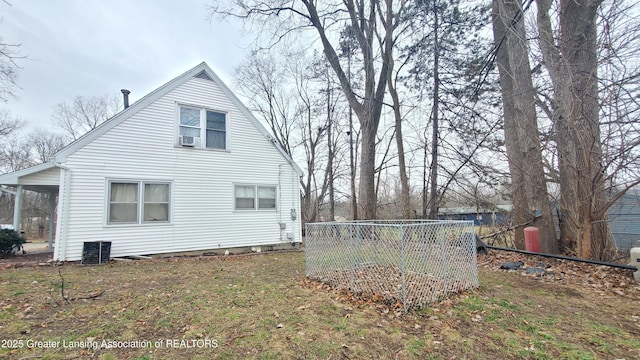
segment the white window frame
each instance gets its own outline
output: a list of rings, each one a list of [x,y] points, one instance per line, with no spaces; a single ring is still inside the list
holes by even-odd
[[[140,200],[139,195],[140,191],[139,187],[140,183],[135,181],[121,180],[108,181],[107,196],[106,221],[108,225],[127,225],[138,224],[140,220],[139,215]],[[112,186],[114,184],[121,184],[136,185],[136,200],[135,204],[136,208],[136,221],[123,221],[111,222],[112,204],[125,204],[120,202],[111,202]],[[128,204],[134,204],[132,203],[125,203]]]
[[[143,180],[121,179],[106,179],[106,190],[105,213],[104,226],[109,227],[134,226],[142,226],[165,225],[173,223],[173,208],[174,204],[173,197],[173,182],[166,180]],[[110,222],[111,208],[111,199],[112,183],[120,184],[137,184],[137,197],[136,208],[137,220],[134,222]],[[145,201],[144,196],[146,184],[157,184],[168,185],[168,212],[166,221],[145,221],[144,219]]]
[[[256,206],[258,210],[277,210],[278,206],[278,190],[277,186],[267,185],[269,186],[263,185],[257,185],[256,188]],[[261,207],[260,204],[260,188],[273,188],[274,195],[273,200],[274,206],[272,207]],[[270,198],[263,198],[266,199],[272,199]]]
[[[188,128],[195,129],[196,127],[181,124],[180,120],[181,112],[181,108],[186,108],[200,111],[200,117],[199,134],[200,142],[195,144],[194,148],[196,148],[214,151],[229,151],[229,116],[228,112],[189,104],[177,104],[176,135],[176,146],[181,147],[180,142],[180,128],[184,126]],[[207,147],[207,117],[206,119],[207,112],[211,112],[221,114],[223,114],[225,118],[225,129],[224,131],[225,147],[221,148]],[[221,132],[223,130],[209,129],[210,131]]]
[[[254,185],[242,184],[236,184],[235,183],[233,192],[234,196],[234,209],[239,211],[254,210],[256,209],[256,199],[257,195],[256,192],[256,186]],[[253,189],[253,207],[238,207],[238,198],[236,194],[238,193],[238,187],[242,187],[251,188]],[[242,199],[249,199],[244,197],[243,197]]]
[[[277,211],[279,206],[278,195],[278,185],[253,184],[237,183],[233,185],[233,205],[235,211]],[[236,191],[237,187],[252,187],[254,191],[254,206],[251,208],[238,208],[237,203]],[[260,208],[259,201],[260,200],[259,193],[259,188],[273,188],[275,191],[275,207],[264,208]]]

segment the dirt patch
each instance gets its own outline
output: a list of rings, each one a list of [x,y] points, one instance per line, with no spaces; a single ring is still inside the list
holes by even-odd
[[[53,252],[36,252],[38,253],[17,254],[19,255],[12,256],[5,258],[0,258],[0,269],[5,268],[14,268],[28,266],[38,266],[36,265],[49,262],[53,257]]]

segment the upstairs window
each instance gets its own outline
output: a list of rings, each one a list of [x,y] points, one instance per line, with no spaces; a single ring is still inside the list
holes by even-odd
[[[226,117],[224,113],[215,112],[206,110],[206,147],[214,149],[226,149]]]
[[[227,149],[227,125],[225,113],[199,108],[184,106],[179,106],[179,145],[192,147],[223,150]]]
[[[185,136],[200,137],[201,130],[200,129],[200,110],[198,109],[184,107],[180,107],[180,135]]]

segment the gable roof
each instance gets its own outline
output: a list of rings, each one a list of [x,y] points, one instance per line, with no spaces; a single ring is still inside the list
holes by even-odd
[[[292,166],[298,175],[302,176],[303,172],[299,167],[274,138],[249,110],[214,72],[204,61],[198,65],[156,89],[117,114],[86,134],[71,143],[54,155],[53,160],[54,163],[64,163],[67,157],[91,142],[149,105],[194,77],[213,81],[238,109],[254,126],[280,153]]]

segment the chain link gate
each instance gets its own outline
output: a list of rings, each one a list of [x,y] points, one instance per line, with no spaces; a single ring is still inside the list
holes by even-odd
[[[306,274],[308,278],[326,283],[335,289],[351,290],[354,294],[390,305],[401,304],[405,311],[444,299],[448,294],[479,286],[477,267],[475,235],[472,221],[421,220],[411,221],[368,221],[313,223],[306,224],[305,252],[306,256]]]

